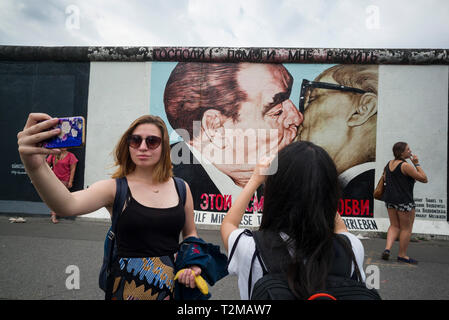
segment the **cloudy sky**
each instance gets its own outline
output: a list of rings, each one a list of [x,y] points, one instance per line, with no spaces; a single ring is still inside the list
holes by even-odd
[[[293,47],[352,48],[449,48],[449,1],[445,0],[240,0],[42,0],[0,0],[0,45],[67,46],[208,46],[231,47]]]

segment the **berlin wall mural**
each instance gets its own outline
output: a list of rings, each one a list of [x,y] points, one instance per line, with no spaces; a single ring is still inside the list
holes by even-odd
[[[378,74],[378,65],[339,65],[317,64],[313,65],[283,64],[225,63],[168,63],[154,62],[152,66],[152,83],[159,83],[155,88],[151,88],[150,111],[164,118],[170,127],[174,174],[185,179],[191,187],[198,223],[219,224],[232,203],[248,180],[260,156],[274,154],[288,144],[297,140],[312,141],[327,150],[337,165],[342,189],[339,211],[344,217],[373,218],[373,194],[375,174]],[[263,186],[254,195],[247,208],[247,214],[243,221],[250,225],[257,225],[263,213]],[[370,227],[376,228],[375,221],[368,219]]]
[[[393,158],[391,147],[398,141],[405,141],[418,156],[430,182],[415,185],[416,219],[413,232],[449,235],[447,208],[448,108],[449,63],[446,50],[420,51],[407,50],[279,49],[193,48],[189,49],[171,48],[42,48],[0,47],[0,96],[1,120],[6,152],[2,162],[1,179],[6,182],[1,189],[0,212],[46,212],[39,199],[21,165],[15,144],[17,132],[22,128],[28,112],[46,112],[55,116],[84,115],[87,121],[86,145],[79,157],[86,166],[79,170],[78,185],[85,188],[96,181],[110,178],[113,162],[111,152],[118,138],[136,117],[149,113],[158,115],[166,121],[170,135],[174,173],[188,182],[192,191],[196,224],[218,226],[248,180],[260,156],[275,154],[292,141],[303,140],[321,145],[331,155],[337,167],[342,194],[338,209],[350,231],[386,231],[389,224],[387,212],[383,202],[373,199],[372,192],[387,162]],[[257,227],[263,214],[263,187],[260,187],[248,204],[242,223],[245,227]],[[105,209],[89,215],[98,218],[109,218]]]

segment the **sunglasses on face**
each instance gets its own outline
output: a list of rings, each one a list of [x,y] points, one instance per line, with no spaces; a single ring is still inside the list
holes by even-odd
[[[153,150],[157,148],[161,144],[162,138],[157,136],[149,136],[145,138],[142,137],[138,135],[130,135],[128,138],[128,142],[129,146],[136,149],[140,147],[143,139],[145,141],[147,148]]]
[[[304,114],[305,104],[305,97],[308,90],[315,88],[327,89],[336,90],[347,92],[350,92],[363,94],[367,92],[367,91],[357,88],[330,83],[322,82],[311,81],[304,79],[303,79],[301,87],[299,106],[299,111],[303,114]]]

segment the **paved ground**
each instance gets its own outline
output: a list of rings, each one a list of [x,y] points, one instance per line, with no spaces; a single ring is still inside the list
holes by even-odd
[[[103,299],[104,295],[98,287],[98,273],[102,262],[104,237],[109,226],[108,222],[82,218],[74,220],[62,219],[58,225],[51,224],[49,218],[35,215],[24,216],[26,223],[10,223],[11,215],[0,214],[0,299],[58,300],[65,299],[90,300]],[[419,265],[415,266],[399,263],[394,259],[388,262],[381,260],[379,256],[385,245],[385,240],[378,238],[362,239],[365,249],[365,270],[370,266],[377,266],[379,271],[379,292],[384,299],[402,299],[449,300],[449,241],[437,240],[424,240],[410,243],[409,255],[419,260]],[[212,300],[239,300],[236,277],[228,276],[211,288]],[[198,230],[200,236],[208,242],[222,245],[218,231],[208,230]],[[68,290],[65,284],[74,285],[71,280],[78,270],[80,276],[79,289]],[[392,256],[398,253],[397,243],[392,251]]]

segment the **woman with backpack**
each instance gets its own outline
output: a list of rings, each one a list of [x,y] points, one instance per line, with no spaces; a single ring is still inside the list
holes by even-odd
[[[407,251],[411,236],[415,217],[415,204],[413,194],[414,185],[416,181],[427,183],[427,177],[419,163],[418,157],[412,154],[410,147],[406,142],[396,142],[392,148],[394,159],[388,162],[385,168],[385,190],[382,199],[385,203],[388,213],[390,224],[387,233],[386,247],[382,254],[382,259],[389,260],[390,252],[395,240],[399,238],[399,251],[397,257],[397,261],[416,265],[418,261],[408,256]],[[413,164],[413,166],[406,162],[406,159],[410,159]]]
[[[118,221],[117,230],[117,246],[119,259],[115,261],[113,266],[114,282],[112,299],[144,299],[159,300],[173,298],[174,284],[174,256],[179,246],[179,236],[182,231],[183,238],[198,237],[194,221],[193,202],[191,192],[186,182],[186,205],[182,204],[181,197],[173,179],[168,132],[163,120],[157,116],[145,115],[134,121],[122,136],[114,151],[117,169],[111,179],[96,182],[87,189],[71,193],[57,177],[46,163],[43,155],[58,155],[62,150],[41,148],[43,141],[59,134],[61,129],[53,129],[59,120],[46,114],[31,113],[23,130],[18,135],[19,153],[28,175],[42,199],[52,210],[63,216],[74,216],[90,213],[105,206],[112,215],[112,209],[116,195],[116,182],[114,178],[126,177],[128,188],[127,200]],[[195,288],[194,276],[201,273],[199,266],[191,266],[192,272],[183,272],[178,279],[189,288]]]
[[[361,281],[366,281],[363,269],[364,249],[360,239],[349,233],[337,210],[340,195],[337,171],[334,163],[325,150],[315,144],[303,141],[292,143],[281,150],[273,162],[265,160],[258,164],[251,178],[224,218],[221,227],[221,236],[229,257],[228,273],[237,275],[240,295],[243,300],[252,298],[252,288],[264,274],[264,269],[276,268],[288,283],[288,287],[296,299],[307,299],[318,291],[326,289],[326,281],[331,273],[339,276],[354,277],[357,269]],[[256,255],[256,237],[244,229],[239,229],[239,225],[248,203],[255,190],[265,182],[264,205],[263,215],[258,234],[265,250]],[[335,261],[341,261],[348,266],[338,269]],[[267,170],[272,172],[278,166],[274,174],[266,175]],[[287,252],[282,257],[281,251]],[[341,234],[347,239],[342,240]],[[356,264],[352,263],[355,257]]]

